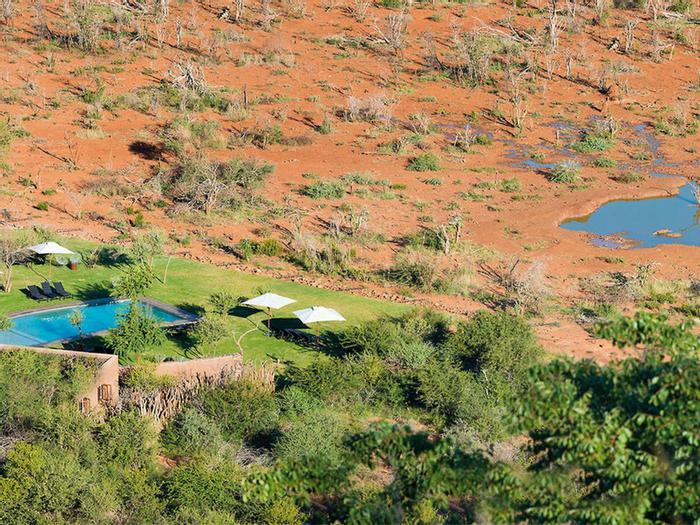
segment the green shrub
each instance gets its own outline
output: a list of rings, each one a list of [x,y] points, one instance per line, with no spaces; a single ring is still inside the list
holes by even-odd
[[[327,135],[331,133],[332,131],[332,124],[331,120],[327,117],[324,117],[322,123],[316,126],[316,131],[321,134],[323,135]]]
[[[269,164],[260,164],[254,160],[234,159],[225,162],[211,161],[200,155],[180,157],[174,168],[167,172],[164,177],[163,189],[164,195],[193,209],[207,213],[228,208],[234,209],[252,201],[253,190],[258,189],[273,170],[273,166]],[[211,192],[212,184],[217,188],[216,192]]]
[[[524,385],[526,370],[536,362],[541,354],[541,350],[530,327],[523,318],[504,312],[492,313],[480,310],[468,322],[460,324],[457,331],[449,337],[444,346],[444,350],[462,363],[463,368],[486,377],[491,391],[496,395],[503,395],[512,390],[516,390]]]
[[[617,161],[609,157],[602,156],[594,159],[594,166],[601,168],[612,168],[617,166]]]
[[[624,172],[611,178],[617,182],[629,184],[630,183],[636,183],[641,182],[645,180],[645,176],[637,172]]]
[[[256,243],[254,250],[256,254],[268,256],[278,256],[282,254],[284,250],[283,246],[277,239],[273,238],[266,238]]]
[[[194,408],[186,408],[175,417],[161,433],[161,442],[170,454],[184,455],[189,456],[201,454],[216,454],[223,441],[220,429],[216,423]]]
[[[352,373],[351,363],[343,359],[333,358],[329,360],[317,360],[305,368],[295,368],[289,371],[289,380],[301,389],[331,405],[340,404],[349,404],[360,400],[360,392],[364,386],[360,377]]]
[[[479,145],[487,146],[492,144],[492,140],[488,135],[484,134],[477,134],[474,138],[474,144]]]
[[[82,360],[68,360],[57,356],[41,354],[26,350],[0,351],[0,432],[6,433],[13,428],[22,428],[28,431],[46,427],[55,407],[75,409],[75,399],[78,394],[83,392],[94,378],[95,371],[90,362]]]
[[[549,180],[556,183],[560,183],[573,184],[577,182],[579,178],[579,172],[580,168],[578,164],[572,161],[566,161],[556,165],[551,172],[548,177]]]
[[[300,193],[313,199],[338,199],[343,197],[346,193],[345,185],[339,181],[331,180],[320,180],[304,187]]]
[[[409,161],[406,169],[410,171],[422,172],[431,171],[440,171],[440,158],[431,153],[425,153],[413,158]]]
[[[194,347],[198,348],[204,345],[214,343],[225,337],[227,333],[227,328],[222,315],[215,315],[208,314],[203,317],[189,330],[188,335],[192,342]]]
[[[338,464],[341,459],[342,449],[341,445],[343,437],[347,428],[337,413],[326,410],[309,412],[292,421],[290,426],[286,428],[275,445],[275,453],[280,459],[299,460],[305,460],[311,458],[320,458],[331,464]]]
[[[347,185],[374,186],[389,186],[389,181],[385,179],[377,179],[369,174],[358,172],[352,172],[346,174],[341,177],[341,180]]]
[[[503,179],[500,184],[501,188],[501,191],[508,193],[512,193],[517,192],[521,190],[521,182],[516,178],[514,177],[509,179]]]
[[[440,417],[445,425],[450,425],[460,421],[465,423],[475,432],[481,433],[489,439],[494,440],[502,437],[504,430],[501,422],[502,414],[494,397],[488,394],[487,387],[475,377],[472,373],[459,370],[447,363],[437,361],[421,369],[418,375],[418,394],[420,401],[426,408]]]
[[[245,513],[247,505],[244,501],[241,485],[242,475],[240,468],[227,462],[220,463],[214,467],[200,461],[196,461],[185,464],[174,469],[164,478],[162,487],[163,493],[168,509],[175,512],[186,509],[191,512],[194,510],[202,512],[221,511],[233,512],[234,514]]]
[[[120,362],[130,362],[134,355],[142,352],[149,348],[160,346],[165,342],[165,335],[158,320],[142,306],[135,302],[131,302],[127,311],[118,315],[117,326],[108,332],[104,338],[107,347],[120,357]]]
[[[204,148],[221,148],[225,146],[225,142],[219,131],[219,125],[217,121],[213,120],[198,121],[186,117],[184,118],[179,118],[171,122],[166,126],[161,135],[163,139],[165,149],[173,152],[178,155],[195,153]]]
[[[198,404],[199,409],[221,428],[226,439],[242,440],[251,440],[264,437],[278,427],[279,410],[274,394],[249,381],[238,381],[216,389],[209,390],[202,395]]]
[[[35,206],[36,209],[42,211],[48,211],[50,206],[50,204],[46,201],[39,201]]]
[[[387,272],[387,277],[391,280],[398,282],[405,285],[415,287],[424,290],[428,290],[432,288],[438,276],[438,270],[436,267],[434,258],[415,250],[410,250],[398,255],[394,264]]]
[[[220,315],[226,315],[238,304],[239,300],[235,295],[225,291],[219,291],[210,295],[209,300],[213,313]]]
[[[125,411],[111,416],[98,430],[98,440],[100,447],[100,452],[104,458],[121,466],[128,469],[135,469],[147,467],[155,460],[157,449],[157,434],[152,421],[139,415],[133,411]]]
[[[614,137],[609,133],[603,133],[605,132],[597,133],[590,132],[585,134],[582,140],[573,143],[570,147],[575,151],[582,153],[587,153],[605,151],[611,148],[614,144]]]
[[[0,331],[6,331],[11,329],[14,325],[14,323],[11,318],[4,314],[0,314]]]

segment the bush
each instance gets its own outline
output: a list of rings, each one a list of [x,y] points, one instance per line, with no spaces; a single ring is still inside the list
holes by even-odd
[[[13,327],[14,324],[11,318],[3,314],[0,314],[0,331],[4,331],[9,330]]]
[[[275,453],[281,460],[302,460],[320,458],[331,464],[338,464],[341,460],[343,436],[347,428],[337,413],[329,411],[314,411],[303,415],[291,422],[291,426],[285,429],[275,446]]]
[[[636,183],[641,182],[645,180],[645,176],[637,172],[624,172],[611,178],[617,182],[629,184],[630,183]]]
[[[429,310],[415,309],[397,318],[384,317],[362,323],[343,332],[340,337],[344,351],[349,354],[373,354],[383,358],[392,355],[395,348],[400,346],[420,343],[437,346],[442,344],[446,336],[448,328],[448,320],[443,314]]]
[[[238,208],[242,205],[251,201],[253,190],[259,188],[274,168],[269,164],[260,164],[253,160],[235,159],[226,162],[210,161],[200,155],[181,157],[174,168],[165,174],[163,188],[164,195],[193,209],[208,213],[225,208]]]
[[[127,312],[118,315],[117,326],[108,332],[105,338],[105,345],[118,355],[121,363],[130,361],[134,354],[138,354],[149,348],[160,346],[165,342],[165,335],[157,320],[141,306],[137,303],[131,302]]]
[[[214,120],[197,121],[186,118],[179,118],[169,123],[165,128],[162,134],[165,149],[173,152],[179,156],[186,153],[191,155],[196,153],[204,148],[220,148],[225,146],[225,142],[219,131],[219,124]]]
[[[571,149],[580,153],[587,153],[605,151],[611,148],[614,144],[614,139],[612,134],[603,132],[599,133],[594,133],[590,132],[585,134],[582,140],[575,142],[571,145]]]
[[[0,351],[0,433],[8,433],[13,429],[21,428],[27,430],[46,428],[47,422],[53,412],[53,407],[69,407],[74,410],[76,396],[86,388],[94,378],[94,370],[87,361],[63,359],[57,356],[40,354],[24,350]]]
[[[338,181],[319,181],[312,184],[305,186],[300,193],[313,199],[338,199],[343,197],[346,193],[346,189],[344,184]]]
[[[333,358],[329,360],[317,360],[304,368],[293,368],[288,375],[290,381],[301,389],[331,405],[338,404],[348,404],[359,401],[363,384],[360,377],[352,373],[352,369],[349,362],[343,359]]]
[[[99,428],[98,437],[100,452],[107,461],[113,462],[127,469],[137,469],[150,465],[155,459],[157,448],[157,435],[152,421],[139,415],[133,411],[125,411],[112,416]]]
[[[251,382],[246,380],[228,384],[221,388],[209,390],[202,395],[198,404],[200,410],[221,427],[225,439],[250,440],[263,438],[277,428],[279,416],[279,411],[274,394]]]
[[[500,420],[502,415],[499,405],[493,397],[489,395],[487,387],[475,377],[472,373],[459,370],[447,363],[437,361],[421,369],[418,375],[418,393],[420,401],[426,408],[439,416],[445,425],[452,425],[461,420],[470,428],[482,434],[489,440],[495,441],[503,436],[503,427]]]
[[[434,258],[418,251],[408,251],[398,255],[394,265],[388,270],[387,274],[388,278],[402,284],[424,290],[431,290],[438,276],[438,272]]]
[[[521,184],[519,180],[515,178],[506,179],[502,180],[500,185],[501,187],[501,191],[508,193],[512,193],[517,192],[521,190]]]
[[[161,433],[161,441],[169,453],[190,456],[205,453],[216,454],[223,441],[220,429],[216,423],[194,408],[186,408],[175,417]]]
[[[204,512],[219,511],[233,512],[234,514],[245,513],[246,507],[241,489],[242,474],[239,467],[225,462],[215,466],[210,466],[200,461],[195,461],[173,469],[164,480],[162,490],[168,509],[175,512],[187,509],[190,513],[194,511]]]
[[[566,161],[556,165],[549,175],[548,179],[553,182],[560,183],[572,184],[577,182],[579,178],[579,172],[580,168],[578,164],[572,161]]]
[[[225,337],[227,332],[226,325],[221,315],[205,315],[189,330],[188,334],[195,348],[201,347],[202,345],[215,343]]]
[[[602,156],[594,159],[594,166],[601,168],[612,168],[617,166],[617,161],[609,157]]]
[[[487,383],[490,392],[501,399],[524,386],[526,370],[535,363],[541,354],[541,350],[530,327],[523,318],[504,312],[492,313],[480,310],[468,322],[460,324],[457,331],[449,337],[444,346],[444,350],[459,361],[464,369],[482,375]]]
[[[279,256],[284,252],[284,247],[277,239],[271,238],[267,238],[260,241],[257,241],[249,239],[241,239],[237,245],[238,251],[238,255],[244,260],[248,260],[252,255]]]
[[[440,159],[436,155],[429,153],[425,153],[411,159],[407,166],[407,170],[419,172],[434,171],[440,171]]]
[[[218,291],[209,296],[209,300],[213,313],[217,315],[226,315],[239,303],[239,298],[230,293],[223,291]]]

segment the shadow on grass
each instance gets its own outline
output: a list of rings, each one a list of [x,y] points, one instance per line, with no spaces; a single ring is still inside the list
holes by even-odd
[[[200,305],[192,303],[186,302],[178,303],[174,305],[177,308],[193,314],[199,317],[203,317],[206,311],[204,307]]]
[[[191,335],[189,330],[179,330],[175,331],[168,331],[167,336],[170,341],[174,343],[181,356],[187,359],[195,359],[203,357],[202,352],[197,347],[194,340]]]
[[[74,295],[74,297],[80,300],[90,300],[110,297],[112,285],[107,281],[101,281],[103,282],[85,283],[71,290],[66,290]]]
[[[247,319],[251,316],[257,313],[261,313],[263,311],[258,309],[249,307],[242,305],[238,305],[229,311],[229,314],[238,317]]]

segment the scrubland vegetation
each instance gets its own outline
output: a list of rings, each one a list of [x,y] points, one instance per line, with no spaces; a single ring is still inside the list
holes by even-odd
[[[664,523],[693,522],[698,496],[698,376],[698,341],[687,325],[669,324],[665,317],[646,314],[601,325],[598,333],[623,347],[643,345],[643,354],[607,366],[557,359],[545,363],[529,329],[520,318],[484,312],[454,327],[438,313],[416,311],[398,318],[374,320],[343,332],[327,350],[335,354],[303,368],[290,367],[280,374],[248,372],[241,380],[199,388],[186,395],[190,401],[164,420],[128,403],[98,419],[78,414],[73,397],[93,372],[81,362],[23,351],[0,352],[0,423],[3,433],[0,509],[3,523],[461,523],[479,522],[506,523],[581,521],[589,523]],[[154,379],[147,368],[132,370],[122,388],[145,397],[182,386]]]
[[[695,523],[700,505],[698,341],[700,306],[696,248],[677,244],[649,250],[609,250],[626,232],[593,247],[585,235],[560,229],[561,220],[590,213],[603,202],[673,194],[685,183],[700,203],[696,158],[699,123],[698,5],[687,0],[477,1],[414,2],[405,0],[116,1],[70,0],[61,3],[0,1],[0,330],[12,327],[6,313],[32,305],[18,290],[38,279],[21,248],[62,235],[81,239],[77,273],[60,264],[54,270],[79,297],[152,295],[202,315],[188,334],[166,334],[135,306],[99,344],[133,367],[124,377],[121,407],[84,418],[73,398],[94,372],[84,363],[21,352],[0,352],[0,523],[228,524]],[[314,349],[266,335],[232,312],[243,298],[275,288],[305,303],[336,306],[350,321],[341,330],[325,330]],[[138,403],[159,393],[178,395],[190,387],[154,377],[152,362],[230,353],[242,349],[248,366],[242,379],[195,389],[157,417]],[[660,224],[658,238],[684,239]]]

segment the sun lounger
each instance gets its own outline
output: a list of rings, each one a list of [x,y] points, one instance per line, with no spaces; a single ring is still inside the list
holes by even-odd
[[[54,291],[48,281],[45,281],[41,283],[41,293],[46,297],[50,299],[57,298],[60,296],[55,292]]]
[[[27,294],[28,293],[30,297],[30,298],[39,301],[43,301],[48,299],[49,298],[44,295],[43,295],[37,286],[33,285],[30,285],[26,287]]]
[[[54,290],[58,296],[66,298],[72,296],[71,292],[66,291],[62,283],[63,282],[55,282],[53,286]]]

